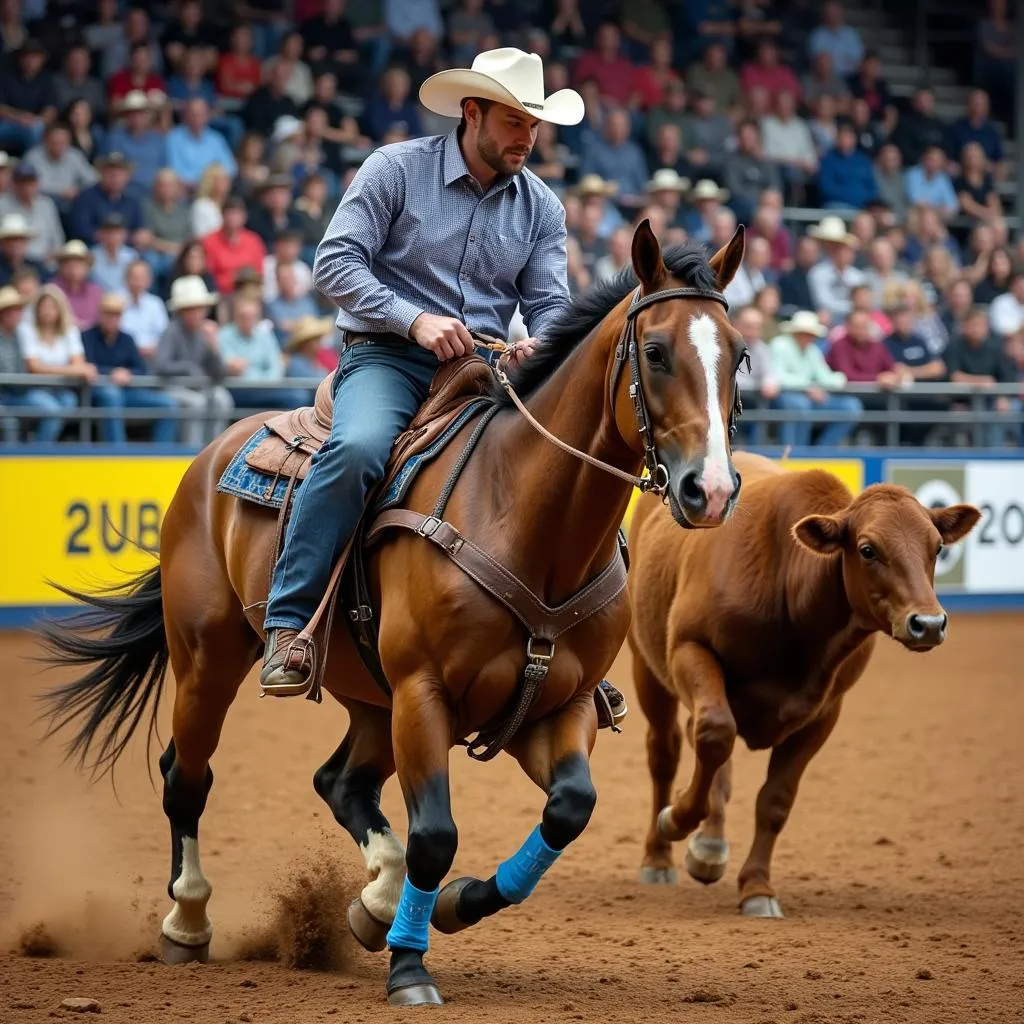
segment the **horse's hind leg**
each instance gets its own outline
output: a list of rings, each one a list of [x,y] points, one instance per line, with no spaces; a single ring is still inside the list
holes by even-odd
[[[258,654],[258,638],[242,617],[205,621],[201,629],[183,627],[168,610],[170,659],[177,686],[173,712],[172,738],[159,763],[164,782],[163,807],[171,825],[172,865],[168,893],[175,905],[162,923],[162,953],[168,964],[207,959],[212,929],[206,910],[212,889],[202,871],[197,830],[213,779],[209,762],[218,744],[225,716],[244,677]],[[168,595],[165,600],[169,605],[174,600]]]
[[[640,706],[647,720],[647,753],[653,793],[651,820],[645,842],[640,881],[646,884],[671,884],[677,881],[677,873],[674,866],[671,845],[661,834],[658,828],[658,814],[668,804],[681,753],[682,735],[678,719],[678,697],[661,686],[639,653],[634,652],[633,663],[634,683]]]
[[[387,932],[395,916],[405,877],[405,850],[379,807],[382,785],[395,771],[391,737],[391,711],[386,709],[358,703],[346,703],[350,718],[349,728],[344,740],[332,756],[314,775],[314,790],[327,803],[339,824],[352,836],[364,855],[370,880],[348,909],[348,922],[353,935],[367,950],[378,951],[385,949]]]

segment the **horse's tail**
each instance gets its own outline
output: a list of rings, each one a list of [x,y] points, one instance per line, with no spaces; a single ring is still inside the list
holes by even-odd
[[[82,593],[54,584],[60,592],[92,607],[61,620],[44,623],[38,630],[45,652],[42,660],[51,665],[89,666],[88,671],[79,678],[45,693],[41,696],[49,723],[46,738],[74,723],[76,730],[65,746],[66,755],[99,776],[111,771],[149,709],[147,753],[156,731],[157,712],[170,656],[163,617],[160,564],[127,581],[93,593]]]

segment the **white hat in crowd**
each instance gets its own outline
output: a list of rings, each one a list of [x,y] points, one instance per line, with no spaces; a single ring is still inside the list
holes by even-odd
[[[461,116],[461,102],[468,98],[482,98],[515,108],[534,118],[562,125],[574,125],[582,121],[585,112],[582,95],[571,89],[562,89],[548,96],[544,95],[544,68],[540,56],[512,47],[503,47],[481,53],[474,59],[471,69],[449,69],[434,74],[423,83],[419,92],[420,101],[429,110],[442,116],[457,118]]]
[[[697,202],[705,200],[715,200],[719,202],[724,202],[728,199],[730,194],[728,190],[720,188],[712,179],[701,179],[696,184],[689,194],[690,201]]]
[[[196,275],[186,275],[175,280],[172,285],[170,298],[167,303],[168,311],[176,312],[184,309],[209,306],[215,304],[219,297],[217,293],[208,291],[203,279]]]
[[[36,236],[26,218],[21,213],[9,213],[0,220],[0,240],[15,238],[27,239]]]
[[[830,215],[823,218],[818,225],[808,230],[809,235],[823,242],[830,242],[854,246],[858,244],[858,238],[847,230],[845,222],[840,216]]]
[[[796,311],[790,320],[782,322],[779,326],[781,333],[793,335],[798,334],[809,334],[819,338],[827,335],[827,330],[822,324],[817,314],[812,311]]]
[[[682,193],[690,190],[691,184],[689,179],[680,175],[674,168],[661,168],[656,170],[646,185],[646,192],[674,191]]]

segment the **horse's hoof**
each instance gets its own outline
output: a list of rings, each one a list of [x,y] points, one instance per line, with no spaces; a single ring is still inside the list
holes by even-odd
[[[436,986],[428,983],[421,983],[389,991],[388,996],[389,1005],[402,1007],[443,1005],[444,1002]]]
[[[678,841],[685,837],[686,833],[677,827],[672,817],[672,810],[671,806],[667,806],[660,811],[658,816],[657,823],[658,832],[661,838],[667,841],[672,842]]]
[[[729,844],[726,840],[702,836],[699,832],[690,837],[685,860],[686,870],[691,877],[702,884],[711,884],[721,879],[727,868],[729,852]]]
[[[350,903],[347,913],[347,920],[351,933],[362,946],[369,951],[376,952],[384,950],[387,945],[387,936],[390,926],[378,920],[367,911],[359,896]]]
[[[458,901],[464,889],[477,879],[470,877],[460,877],[447,884],[440,892],[435,903],[431,918],[431,923],[436,930],[446,934],[453,934],[469,927],[468,923],[461,920],[457,912]]]
[[[678,883],[678,875],[677,870],[673,867],[657,867],[645,865],[641,867],[639,875],[639,880],[642,884],[651,885],[673,885]]]
[[[766,896],[755,896],[744,900],[741,906],[741,913],[745,916],[760,918],[782,919],[784,916],[777,898]]]
[[[160,939],[160,945],[161,957],[164,963],[171,966],[176,966],[194,962],[207,963],[209,959],[209,942],[196,946],[185,946],[161,934]]]

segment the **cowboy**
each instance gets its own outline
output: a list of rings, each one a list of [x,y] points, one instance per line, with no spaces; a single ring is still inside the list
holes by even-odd
[[[516,362],[526,357],[569,302],[564,210],[556,196],[526,166],[541,120],[570,125],[582,121],[585,106],[578,93],[566,88],[545,97],[542,59],[512,47],[480,53],[470,69],[451,69],[434,74],[421,85],[420,100],[429,111],[462,120],[449,135],[427,137],[382,147],[368,157],[348,188],[317,251],[313,270],[317,288],[341,307],[336,322],[343,333],[343,353],[335,379],[332,433],[315,457],[297,497],[274,574],[265,617],[267,641],[260,679],[265,693],[281,696],[304,695],[312,681],[310,651],[291,642],[310,620],[327,587],[332,568],[358,522],[371,487],[381,480],[394,439],[405,429],[426,397],[438,363],[474,352],[471,330],[506,337],[517,302],[531,335],[513,351]],[[624,711],[621,695],[604,690],[612,703]]]

